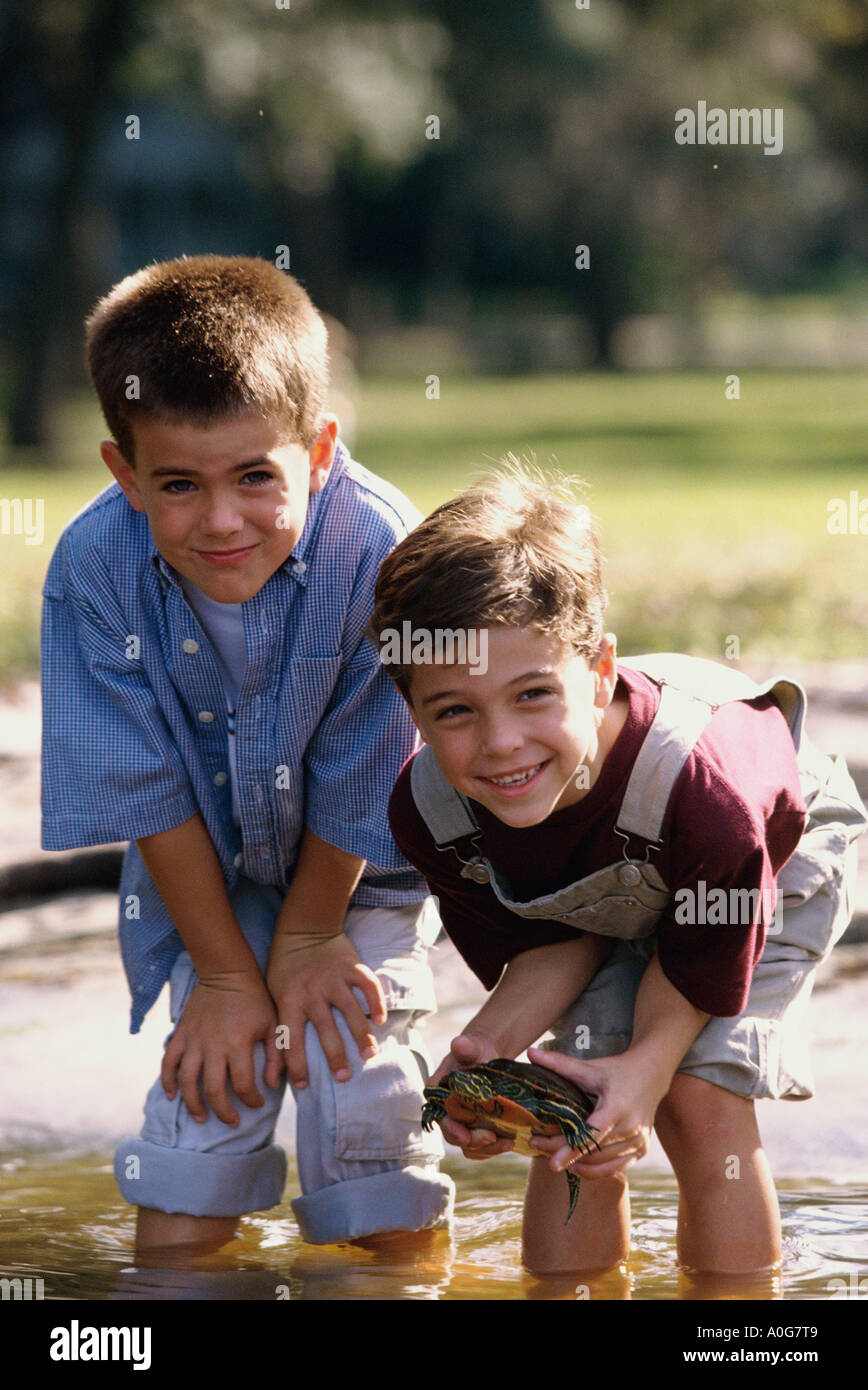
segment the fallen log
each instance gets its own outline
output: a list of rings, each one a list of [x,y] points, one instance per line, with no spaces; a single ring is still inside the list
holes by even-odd
[[[37,899],[56,896],[69,891],[84,889],[117,890],[120,880],[124,849],[119,847],[77,851],[57,856],[36,858],[5,866],[0,872],[0,911],[11,909],[23,899]]]

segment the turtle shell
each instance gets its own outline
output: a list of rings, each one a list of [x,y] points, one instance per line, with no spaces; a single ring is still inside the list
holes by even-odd
[[[481,1127],[512,1140],[516,1150],[531,1157],[542,1157],[541,1151],[530,1148],[531,1137],[562,1135],[573,1148],[589,1153],[591,1146],[599,1148],[592,1128],[584,1123],[596,1105],[593,1098],[558,1074],[532,1064],[500,1058],[487,1063],[453,1070],[436,1085],[424,1088],[422,1128],[428,1130],[448,1116],[469,1128]],[[569,1195],[568,1222],[575,1210],[580,1186],[579,1178],[567,1168],[565,1174]]]
[[[581,1120],[591,1113],[594,1103],[592,1099],[567,1080],[541,1067],[508,1059],[496,1059],[488,1063],[454,1071],[443,1082],[449,1093],[443,1102],[447,1115],[468,1127],[479,1126],[514,1141],[516,1151],[532,1157],[540,1157],[539,1151],[530,1147],[529,1141],[532,1136],[552,1137],[562,1133],[562,1126],[557,1117],[546,1112],[549,1101],[568,1106]],[[467,1076],[484,1077],[494,1094],[486,1098],[468,1093],[464,1080]]]
[[[573,1105],[584,1115],[592,1112],[595,1100],[569,1080],[550,1070],[530,1063],[524,1063],[508,1059],[495,1059],[477,1069],[499,1075],[505,1074],[528,1088],[529,1092],[549,1098],[554,1098],[567,1104]]]

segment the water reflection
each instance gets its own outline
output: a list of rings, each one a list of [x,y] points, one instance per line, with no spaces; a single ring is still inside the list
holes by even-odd
[[[133,1267],[134,1215],[117,1193],[106,1154],[51,1160],[43,1154],[15,1155],[0,1166],[4,1178],[0,1201],[0,1275],[43,1278],[46,1299],[155,1300],[473,1300],[616,1301],[637,1300],[760,1301],[844,1297],[868,1283],[868,1190],[783,1184],[779,1187],[784,1231],[783,1269],[766,1275],[715,1277],[677,1269],[675,1249],[677,1195],[673,1181],[650,1176],[632,1179],[633,1245],[628,1262],[604,1273],[543,1277],[529,1274],[520,1265],[522,1195],[526,1164],[506,1156],[485,1166],[457,1161],[447,1164],[459,1187],[454,1231],[416,1238],[312,1248],[301,1241],[287,1202],[272,1213],[245,1218],[238,1238],[216,1255],[194,1261],[190,1269],[146,1269]]]

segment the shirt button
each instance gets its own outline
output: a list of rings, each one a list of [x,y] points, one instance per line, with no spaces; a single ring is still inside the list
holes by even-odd
[[[213,778],[214,785],[218,786],[222,786],[228,781],[228,774],[224,771],[219,771]]]
[[[303,575],[306,571],[307,567],[305,562],[300,560],[295,562],[293,569],[297,575]]]
[[[213,722],[215,717],[213,712],[206,710],[198,711],[198,718],[200,722],[205,723]]]
[[[200,644],[195,639],[190,638],[182,640],[182,648],[184,652],[191,655],[197,653],[200,649]]]
[[[642,876],[637,867],[633,864],[625,863],[618,869],[618,878],[623,887],[636,887],[641,881]]]
[[[240,868],[243,863],[243,853],[238,853],[234,858],[233,863],[235,868]]]

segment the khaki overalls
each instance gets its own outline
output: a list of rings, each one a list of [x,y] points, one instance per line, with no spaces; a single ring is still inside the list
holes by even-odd
[[[745,1010],[738,1018],[711,1018],[678,1068],[744,1096],[801,1099],[813,1094],[805,1016],[816,969],[850,922],[856,867],[856,842],[868,817],[842,758],[821,754],[802,733],[807,699],[799,684],[779,678],[758,686],[742,673],[709,661],[672,654],[657,654],[625,660],[625,666],[644,672],[661,687],[660,705],[633,766],[614,830],[623,841],[622,859],[553,893],[520,903],[513,898],[508,880],[479,854],[466,862],[461,875],[489,885],[502,905],[524,918],[559,922],[618,939],[609,959],[574,1005],[550,1026],[555,1038],[543,1045],[584,1058],[614,1055],[627,1049],[632,1035],[634,1002],[639,981],[655,949],[657,923],[674,897],[653,863],[667,806],[678,775],[716,709],[723,703],[771,694],[786,718],[797,753],[801,788],[809,812],[805,834],[777,878],[783,911],[777,913],[755,972]],[[425,746],[412,763],[411,786],[415,802],[439,849],[463,836],[480,833],[469,802],[442,776],[430,747]]]

